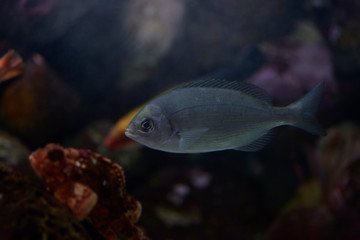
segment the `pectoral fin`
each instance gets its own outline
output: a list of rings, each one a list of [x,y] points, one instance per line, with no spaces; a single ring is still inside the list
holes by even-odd
[[[179,133],[180,139],[179,144],[179,148],[181,151],[185,151],[188,149],[200,139],[208,130],[208,128],[196,128],[198,129],[194,129],[183,131]]]
[[[236,148],[234,150],[250,152],[255,152],[260,150],[266,146],[270,141],[272,137],[273,134],[272,131],[269,131],[261,137],[247,145]]]

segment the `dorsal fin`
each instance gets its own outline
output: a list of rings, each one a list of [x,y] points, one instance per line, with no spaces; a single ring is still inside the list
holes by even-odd
[[[244,93],[271,104],[271,97],[262,89],[252,84],[243,82],[233,81],[229,81],[221,79],[212,79],[208,80],[200,80],[187,83],[176,88],[174,90],[186,88],[205,87],[209,88],[213,88],[230,89],[240,91]]]

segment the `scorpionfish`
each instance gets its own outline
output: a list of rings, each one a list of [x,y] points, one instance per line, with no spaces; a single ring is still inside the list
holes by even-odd
[[[88,219],[102,236],[108,240],[122,239],[139,240],[149,239],[139,227],[135,225],[141,214],[141,206],[140,202],[126,192],[125,185],[125,176],[121,166],[102,156],[89,150],[69,148],[64,148],[60,145],[51,143],[37,150],[30,155],[30,161],[33,168],[39,177],[43,180],[46,185],[48,190],[53,192],[58,201],[67,206],[78,220]]]

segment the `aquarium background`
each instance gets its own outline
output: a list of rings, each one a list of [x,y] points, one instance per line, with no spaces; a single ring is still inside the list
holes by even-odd
[[[0,157],[1,161],[0,188],[0,239],[105,239],[93,226],[90,219],[77,220],[68,215],[68,209],[62,207],[34,172],[28,161],[30,153],[52,142],[77,149],[89,149],[121,165],[125,173],[127,192],[141,202],[142,212],[137,225],[152,239],[360,239],[360,129],[359,125],[360,33],[360,2],[355,0],[304,0],[206,0],[202,1],[188,0],[0,0],[0,58],[13,48],[23,60],[24,68],[13,78],[0,80]],[[137,146],[112,149],[105,145],[105,139],[117,121],[129,112],[165,90],[190,80],[218,78],[252,83],[264,89],[271,95],[275,106],[284,106],[299,99],[322,80],[325,86],[322,100],[318,110],[318,118],[327,133],[324,137],[313,136],[301,130],[290,127],[278,127],[270,144],[257,153],[226,151],[198,154],[172,154]],[[3,62],[0,66],[0,77],[9,71]],[[49,216],[61,216],[49,226]],[[43,202],[51,203],[52,208],[43,207]],[[41,208],[41,214],[27,210]],[[94,182],[102,180],[101,176],[92,178]],[[10,206],[5,200],[11,199]]]

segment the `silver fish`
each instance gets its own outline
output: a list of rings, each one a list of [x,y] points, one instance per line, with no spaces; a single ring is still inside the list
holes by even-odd
[[[270,130],[275,127],[283,125],[295,126],[315,135],[324,135],[324,132],[315,119],[315,113],[323,88],[323,82],[316,86],[301,99],[285,107],[272,106],[270,96],[262,89],[251,84],[242,82],[221,80],[202,80],[189,83],[169,91],[157,97],[144,106],[132,120],[125,131],[126,136],[151,148],[174,153],[195,153],[208,152],[232,149],[251,152],[261,150],[270,140]]]

